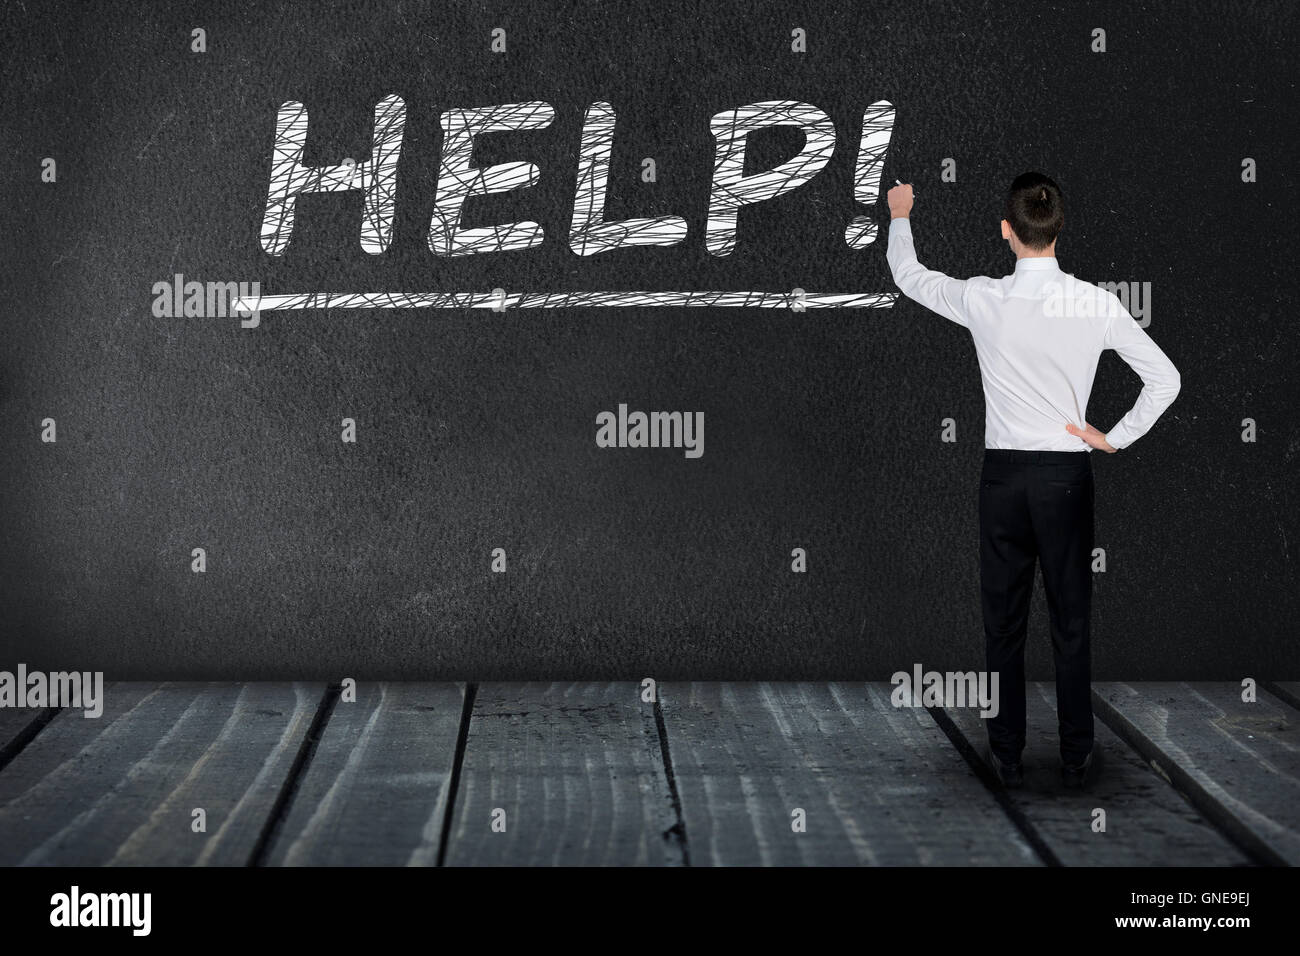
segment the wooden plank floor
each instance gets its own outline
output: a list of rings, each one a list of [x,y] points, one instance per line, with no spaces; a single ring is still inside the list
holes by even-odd
[[[1025,788],[1008,793],[1007,798],[1041,837],[1057,861],[1063,865],[1130,866],[1190,865],[1194,866],[1243,865],[1249,859],[1102,722],[1095,721],[1095,744],[1101,749],[1103,766],[1095,784],[1085,792],[1063,790],[1060,782],[1055,685],[1039,682],[1026,687],[1027,719]],[[980,754],[987,737],[977,710],[953,708],[946,711],[972,750]],[[1095,808],[1105,811],[1105,831],[1093,830]]]
[[[447,865],[519,864],[608,865],[671,865],[682,861],[671,831],[676,822],[651,705],[642,703],[638,684],[522,684],[481,684],[476,693],[446,858]]]
[[[322,696],[322,686],[257,684],[116,684],[106,688],[104,715],[90,720],[77,711],[62,711],[0,773],[0,865],[244,864],[255,847]],[[205,832],[195,832],[195,809],[203,811]]]
[[[1264,692],[1253,702],[1244,702],[1239,684],[1119,683],[1093,686],[1103,716],[1158,770],[1186,792],[1202,811],[1218,820],[1237,841],[1270,863],[1290,865],[1300,864],[1300,748],[1295,709]]]
[[[425,865],[437,862],[466,688],[461,684],[373,683],[358,686],[356,703],[336,703],[282,822],[275,829],[266,860],[274,865]]]
[[[53,716],[53,712],[42,708],[0,708],[0,769],[10,761],[38,731],[42,723]]]
[[[1053,684],[1030,685],[1026,788],[1000,790],[979,755],[985,731],[974,709],[894,708],[887,683],[666,683],[649,700],[638,683],[360,683],[354,697],[317,683],[118,683],[105,688],[104,715],[89,720],[79,710],[0,710],[0,865],[527,865],[745,866],[754,865],[1243,865],[1300,863],[1300,686],[1261,680],[1257,700],[1244,703],[1235,684],[1096,684],[1097,739],[1106,757],[1100,777],[1085,794],[1063,791],[1059,783]],[[1092,829],[1097,808],[1106,811],[1106,832]]]
[[[661,696],[664,719],[669,731],[671,757],[693,864],[733,865],[970,864],[1033,865],[1040,860],[925,710],[893,709],[888,684],[709,684],[666,685]],[[803,831],[794,830],[797,811],[803,812]]]

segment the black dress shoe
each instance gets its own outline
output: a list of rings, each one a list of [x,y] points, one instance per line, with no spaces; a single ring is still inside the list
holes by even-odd
[[[1081,764],[1074,765],[1063,763],[1061,772],[1063,785],[1070,789],[1082,789],[1090,783],[1094,776],[1098,761],[1098,755],[1095,746]]]
[[[1005,762],[998,757],[991,749],[986,746],[985,756],[1001,784],[1008,789],[1020,788],[1024,784],[1023,764],[1018,761],[1011,763]]]

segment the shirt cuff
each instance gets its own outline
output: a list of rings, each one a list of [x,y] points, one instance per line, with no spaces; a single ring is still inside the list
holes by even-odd
[[[911,237],[910,220],[907,218],[893,218],[890,222],[890,231],[891,235],[896,232]]]
[[[1125,448],[1132,443],[1132,439],[1122,427],[1118,426],[1105,435],[1106,442],[1118,450]]]

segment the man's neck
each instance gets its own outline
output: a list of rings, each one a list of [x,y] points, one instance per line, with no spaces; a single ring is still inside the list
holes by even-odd
[[[1022,248],[1017,254],[1017,259],[1038,258],[1055,258],[1055,244],[1054,242],[1049,246],[1040,250],[1035,250],[1026,248]]]

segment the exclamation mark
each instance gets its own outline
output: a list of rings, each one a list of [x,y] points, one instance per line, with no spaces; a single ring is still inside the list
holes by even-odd
[[[855,176],[854,191],[856,200],[868,207],[875,205],[879,197],[885,157],[890,142],[895,115],[895,110],[890,102],[883,100],[871,104],[864,112],[860,148]],[[845,239],[850,248],[857,249],[863,248],[876,241],[877,223],[869,216],[857,216],[846,227]]]

